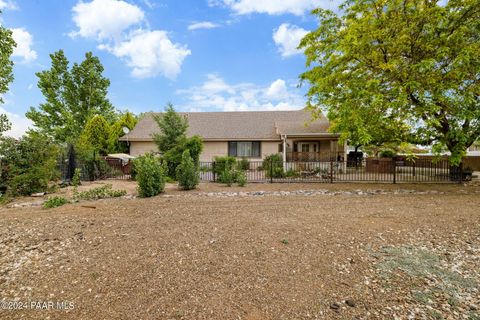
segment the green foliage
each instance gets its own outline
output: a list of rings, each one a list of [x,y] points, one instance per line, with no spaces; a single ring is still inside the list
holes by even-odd
[[[79,64],[75,63],[69,69],[69,62],[62,49],[50,55],[51,59],[51,69],[42,71],[37,73],[38,85],[46,101],[40,104],[38,109],[32,108],[25,114],[41,132],[53,138],[59,142],[74,142],[81,134],[89,119],[96,115],[101,115],[109,122],[113,119],[114,109],[107,97],[107,93],[110,81],[102,75],[104,69],[99,59],[90,52],[85,54],[85,59]]]
[[[108,123],[104,117],[100,115],[95,115],[87,121],[86,125],[80,137],[78,144],[78,148],[81,154],[90,153],[94,152],[104,156],[108,154],[110,133],[110,127]]]
[[[151,197],[159,194],[164,191],[165,183],[165,169],[160,162],[159,158],[155,158],[152,154],[146,154],[146,155],[139,157],[134,160],[134,165],[136,173],[136,180],[138,183],[138,189],[140,197]]]
[[[133,113],[127,112],[120,116],[118,120],[113,123],[110,128],[109,141],[108,143],[109,147],[109,153],[128,153],[128,147],[126,141],[119,141],[119,138],[125,135],[124,128],[128,128],[130,131],[134,128],[137,123],[137,118]]]
[[[100,157],[94,152],[91,154],[87,154],[83,156],[83,161],[85,170],[89,180],[92,181],[100,179],[106,176],[111,169],[108,165],[105,160]]]
[[[283,168],[283,160],[281,155],[279,154],[271,154],[267,156],[266,156],[263,161],[262,163],[262,167],[265,173],[266,177],[271,178],[269,177],[278,178],[283,178],[285,175]]]
[[[446,148],[452,153],[451,160],[454,164],[459,163],[466,150],[480,135],[479,81],[480,71],[480,39],[477,34],[480,27],[480,13],[477,1],[465,0],[448,1],[445,5],[435,1],[412,1],[392,0],[380,2],[361,0],[345,2],[339,15],[327,10],[317,9],[312,12],[320,19],[318,28],[305,36],[300,45],[306,54],[308,70],[300,76],[301,80],[310,84],[307,95],[309,108],[318,116],[322,108],[327,112],[332,124],[332,129],[342,133],[342,137],[352,140],[354,145],[378,142],[407,140],[415,144],[434,145],[436,151]]]
[[[188,128],[188,122],[186,118],[178,114],[175,110],[172,104],[169,103],[166,108],[165,112],[163,114],[154,116],[154,119],[160,128],[160,132],[153,135],[153,138],[158,147],[159,151],[163,154],[167,152],[175,147],[182,142],[182,141],[186,136],[186,132]]]
[[[285,173],[285,176],[291,178],[295,178],[300,176],[300,175],[297,171],[292,168],[288,169]]]
[[[238,184],[240,187],[244,187],[245,186],[247,182],[247,178],[246,174],[244,170],[239,170],[241,171],[237,171],[236,178],[236,180]]]
[[[74,174],[72,180],[72,186],[77,187],[81,184],[81,170],[80,168],[76,168],[74,172]]]
[[[385,158],[392,158],[396,156],[395,152],[392,150],[387,149],[380,152],[380,157]]]
[[[53,208],[57,207],[62,206],[68,203],[67,199],[63,197],[59,196],[55,196],[47,199],[43,204],[43,208]]]
[[[120,190],[112,189],[112,184],[106,184],[106,185],[90,189],[86,191],[79,192],[74,189],[74,199],[78,201],[79,200],[95,200],[99,199],[119,197],[124,196],[127,194],[126,190]]]
[[[238,161],[238,168],[241,170],[249,170],[250,168],[250,162],[247,158],[243,158]]]
[[[225,184],[230,187],[236,180],[237,175],[235,169],[232,167],[226,167],[220,174],[218,177],[218,182]]]
[[[0,157],[2,160],[1,170],[0,189],[6,189],[8,194],[12,196],[22,195],[26,195],[47,190],[49,182],[58,178],[59,173],[56,166],[56,163],[59,151],[55,144],[46,137],[32,131],[28,134],[17,140],[12,138],[1,138],[0,143]]]
[[[166,163],[167,167],[167,176],[175,180],[176,176],[176,169],[182,160],[182,156],[185,150],[189,150],[191,156],[196,167],[198,167],[200,154],[203,148],[203,142],[199,136],[186,137],[186,133],[188,126],[187,119],[175,112],[173,105],[169,104],[168,105],[164,114],[154,117],[161,131],[158,133],[153,135],[153,138],[158,147],[163,159]]]
[[[0,137],[3,133],[3,132],[7,131],[11,129],[11,123],[8,118],[6,114],[0,114]]]
[[[3,100],[2,96],[8,91],[9,84],[13,81],[13,63],[10,58],[13,52],[14,47],[16,47],[16,44],[12,36],[12,31],[6,28],[2,25],[0,25],[0,104],[2,104]]]
[[[219,175],[227,169],[231,169],[232,168],[236,165],[237,161],[235,157],[225,156],[216,156],[214,159],[215,165],[214,170],[215,174]]]
[[[176,167],[177,174],[177,178],[179,185],[182,189],[187,190],[195,189],[199,182],[199,175],[198,166],[196,166],[191,157],[189,150],[185,150],[182,156],[181,163]]]

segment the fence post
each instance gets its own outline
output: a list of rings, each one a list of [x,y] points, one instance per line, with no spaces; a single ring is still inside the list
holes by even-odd
[[[396,161],[393,157],[392,159],[393,175],[393,184],[396,184]]]
[[[333,183],[333,161],[331,157],[330,160],[330,183]]]
[[[212,163],[213,182],[216,182],[216,163],[214,160]]]
[[[270,183],[273,183],[273,158],[270,158]]]

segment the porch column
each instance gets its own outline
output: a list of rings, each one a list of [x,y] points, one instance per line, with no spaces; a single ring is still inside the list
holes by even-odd
[[[283,160],[283,168],[285,172],[287,170],[286,166],[287,155],[286,157],[287,149],[287,142],[286,144],[287,135],[282,135],[282,144],[283,150],[282,154]]]

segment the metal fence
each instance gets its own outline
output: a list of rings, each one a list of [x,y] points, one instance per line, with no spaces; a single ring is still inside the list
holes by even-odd
[[[290,161],[285,162],[272,160],[262,161],[242,161],[237,163],[237,169],[244,172],[248,182],[268,182],[272,183],[305,182],[330,183],[341,182],[365,182],[388,183],[442,183],[461,182],[469,179],[468,175],[464,172],[462,167],[451,167],[447,159],[434,160],[428,159],[418,159],[414,161],[400,160],[394,160],[390,158],[367,158],[360,161],[352,162],[330,158],[332,160],[320,161]],[[200,181],[221,182],[221,169],[218,162],[200,162]],[[243,168],[238,168],[240,163]]]
[[[76,161],[75,168],[81,169],[81,180],[84,181],[105,180],[112,179],[126,180],[131,179],[131,175],[132,161],[126,162],[120,159],[108,158],[101,158],[94,161],[88,162],[84,162]],[[58,169],[61,175],[61,179],[66,181],[70,180],[69,174],[70,176],[68,160],[64,159],[61,159],[58,164]]]

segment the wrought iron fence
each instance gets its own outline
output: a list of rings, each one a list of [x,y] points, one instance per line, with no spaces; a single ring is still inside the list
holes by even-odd
[[[324,161],[262,161],[250,161],[245,166],[245,160],[241,161],[243,168],[237,168],[245,173],[248,182],[280,182],[284,183],[293,182],[315,182],[320,183],[353,182],[400,183],[438,183],[461,182],[469,179],[461,167],[451,167],[447,159],[434,160],[430,159],[418,159],[414,161],[396,160],[389,158],[367,158],[360,161],[349,162],[342,159],[330,158],[326,157]],[[217,182],[221,180],[221,171],[216,162],[200,162],[200,177],[201,181]]]
[[[120,159],[107,158],[109,159],[101,158],[94,161],[86,162],[76,161],[74,166],[82,171],[80,177],[82,181],[104,180],[113,179],[126,180],[131,179],[132,161],[124,161]],[[70,176],[71,174],[69,168],[68,160],[62,158],[58,163],[58,169],[61,175],[61,179],[66,181],[70,180]]]

